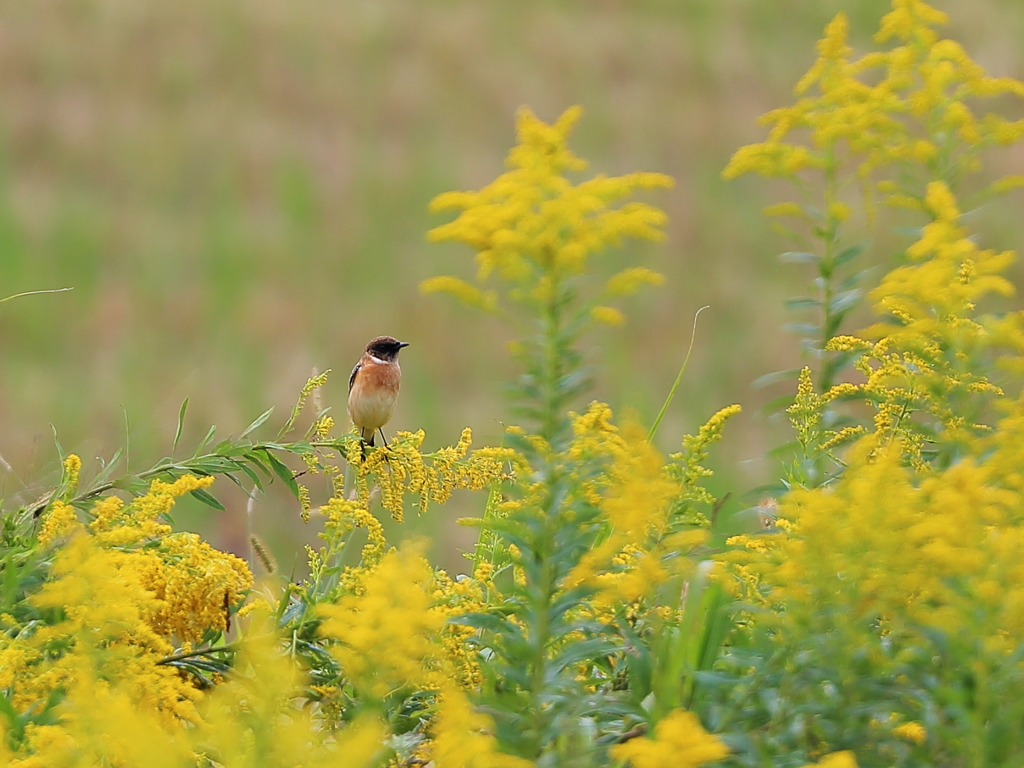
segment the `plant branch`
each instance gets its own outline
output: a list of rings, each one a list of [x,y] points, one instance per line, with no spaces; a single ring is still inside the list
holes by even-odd
[[[648,442],[652,441],[670,405],[681,382],[689,361],[695,339],[697,320],[700,313],[704,310],[709,308],[708,304],[697,310],[694,316],[692,332],[686,355],[673,385],[657,417],[648,434],[647,438]]]

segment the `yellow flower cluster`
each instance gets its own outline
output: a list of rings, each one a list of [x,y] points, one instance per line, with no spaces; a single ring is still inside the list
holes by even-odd
[[[979,449],[984,459],[967,458],[943,471],[921,477],[902,464],[899,446],[877,452],[871,440],[859,442],[849,459],[850,469],[829,489],[797,490],[781,498],[779,516],[788,522],[779,533],[732,543],[749,545],[747,562],[772,588],[772,599],[787,609],[779,618],[787,627],[814,626],[814,617],[826,606],[835,606],[854,623],[884,616],[892,634],[919,625],[935,627],[953,635],[962,631],[983,632],[989,648],[1010,650],[1024,629],[1024,590],[1024,566],[1019,555],[1024,542],[1024,487],[1018,470],[1024,460],[1024,403],[1018,403],[1012,416],[1005,418]]]
[[[829,754],[822,758],[819,762],[803,766],[803,768],[859,768],[853,753],[849,751],[843,751]]]
[[[324,532],[319,536],[329,543],[342,538],[353,530],[359,528],[365,528],[369,534],[361,552],[361,564],[365,567],[375,567],[386,552],[386,541],[383,528],[380,522],[370,511],[365,502],[334,497],[318,510],[326,517]]]
[[[633,202],[614,208],[615,202],[639,190],[672,186],[670,177],[653,173],[635,173],[620,177],[597,176],[574,185],[564,174],[568,171],[582,171],[587,165],[567,148],[568,137],[581,112],[577,106],[566,111],[555,123],[548,126],[523,107],[517,115],[518,145],[511,150],[506,161],[508,171],[477,192],[450,192],[439,195],[431,203],[432,211],[459,210],[456,220],[429,231],[431,241],[459,241],[477,250],[478,280],[485,281],[493,274],[514,287],[509,296],[514,300],[551,301],[561,280],[584,273],[591,255],[626,238],[661,239],[665,213],[649,204]],[[483,291],[455,277],[443,276],[425,281],[420,288],[426,292],[447,292],[468,304],[489,312],[497,311],[498,295],[493,291]],[[610,296],[629,294],[644,284],[658,284],[663,278],[650,270],[636,269],[621,273],[610,280],[605,291]],[[594,319],[617,324],[619,317],[602,308]]]
[[[676,709],[656,724],[653,738],[641,737],[610,747],[609,754],[615,760],[626,761],[635,768],[692,768],[723,759],[729,754],[729,749],[716,737],[707,733],[694,713]]]
[[[786,409],[797,435],[797,439],[806,455],[815,450],[831,455],[835,449],[864,434],[865,430],[861,425],[845,426],[838,430],[825,429],[821,427],[822,416],[827,406],[838,398],[854,396],[862,390],[850,383],[835,385],[823,394],[815,392],[810,367],[804,367],[799,374],[797,393],[792,405]],[[871,345],[854,337],[839,337],[830,344],[829,349],[870,349]]]
[[[893,730],[893,734],[918,745],[923,744],[927,737],[927,731],[919,722],[909,722],[898,725]]]
[[[825,247],[815,261],[819,299],[797,304],[821,309],[822,375],[816,389],[809,367],[802,371],[790,414],[803,453],[785,478],[790,490],[779,497],[766,531],[730,538],[734,551],[723,556],[740,598],[763,609],[744,618],[766,632],[779,652],[747,669],[762,682],[775,675],[798,682],[797,708],[840,711],[864,695],[863,678],[873,679],[901,712],[874,720],[858,737],[853,717],[842,728],[847,740],[874,754],[873,747],[954,754],[964,731],[927,729],[917,720],[942,723],[949,710],[920,710],[906,691],[965,685],[941,666],[953,659],[971,669],[969,716],[984,722],[998,717],[998,695],[986,674],[1019,675],[1020,663],[1013,655],[1024,630],[1024,595],[1019,553],[1024,542],[1022,413],[1024,404],[1006,391],[1019,392],[1024,365],[1024,313],[986,314],[979,308],[1015,293],[1006,275],[1015,255],[981,248],[967,229],[955,191],[967,173],[977,171],[984,148],[1024,139],[1024,122],[977,111],[984,99],[999,96],[1024,97],[1024,82],[988,76],[954,41],[941,39],[935,30],[946,16],[920,0],[895,0],[875,40],[890,47],[852,60],[845,15],[837,16],[827,28],[814,65],[797,87],[797,103],[764,116],[771,128],[766,142],[737,151],[725,173],[811,177],[802,169],[820,169],[825,199],[805,206],[784,202],[767,213],[800,216]],[[840,227],[851,211],[839,198],[843,182],[854,176],[885,195],[887,204],[926,218],[919,237],[869,295],[878,322],[854,335],[837,335],[852,278],[840,289],[831,282],[840,266],[860,251],[840,248]],[[852,752],[824,757],[819,765],[855,766]],[[1019,178],[999,179],[985,194],[1019,187]],[[836,687],[822,697],[810,679],[833,681]],[[862,403],[874,418],[861,425]]]
[[[160,714],[168,724],[178,720],[195,721],[198,716],[194,705],[201,693],[173,668],[155,664],[174,649],[167,637],[155,630],[153,619],[164,606],[146,586],[136,553],[99,548],[89,536],[77,535],[57,553],[49,578],[31,601],[40,610],[59,612],[64,617],[52,624],[8,627],[0,639],[0,683],[18,712],[47,699],[53,690],[58,690],[90,673],[124,685],[138,707]],[[50,740],[59,724],[29,736],[29,751],[40,752],[41,739]]]
[[[422,553],[422,546],[407,546],[386,554],[377,565],[363,574],[361,594],[343,595],[336,604],[322,605],[321,610],[324,620],[320,628],[321,634],[338,642],[330,647],[345,675],[356,689],[376,701],[399,689],[436,689],[440,688],[438,649],[434,641],[443,624],[443,615],[431,610],[430,584],[432,576],[430,567]]]
[[[76,768],[80,766],[127,766],[151,768],[184,768],[195,763],[195,754],[183,741],[187,731],[167,728],[152,709],[133,696],[134,686],[129,679],[100,678],[100,670],[92,668],[88,657],[78,657],[79,668],[63,682],[65,695],[61,703],[59,724],[29,724],[26,729],[26,748],[30,755],[17,758],[6,749],[6,742],[0,748],[0,761],[9,768]]]
[[[664,283],[664,276],[647,268],[639,267],[631,267],[623,270],[615,275],[607,281],[605,290],[608,296],[621,296],[633,294],[645,284],[659,286]]]
[[[440,615],[445,622],[452,617],[470,613],[487,611],[490,600],[498,596],[492,585],[487,580],[490,570],[490,563],[481,563],[473,577],[463,575],[453,579],[441,569],[435,572],[432,583],[432,611]],[[478,632],[472,627],[458,623],[445,624],[439,638],[449,678],[459,686],[468,690],[479,687],[482,682],[482,676],[478,652],[469,640]]]
[[[610,421],[611,411],[604,403],[593,403],[587,413],[574,419],[573,428],[575,437],[567,453],[585,467],[594,462],[607,461],[607,471],[585,484],[591,502],[596,502],[607,521],[609,532],[597,546],[585,553],[568,577],[568,587],[587,582],[600,590],[594,601],[599,608],[631,603],[649,594],[652,588],[669,576],[660,560],[664,553],[656,546],[668,527],[670,506],[678,491],[677,485],[666,476],[661,458],[646,440],[644,431],[637,425],[630,424],[620,432]]]
[[[695,506],[701,504],[712,505],[715,500],[702,484],[703,480],[712,475],[712,471],[703,466],[708,457],[707,449],[720,439],[725,422],[741,412],[741,405],[734,404],[721,409],[711,416],[699,429],[697,435],[684,435],[683,440],[683,451],[669,455],[673,462],[668,467],[668,474],[678,486],[678,493],[673,503],[673,514],[674,522],[693,525],[705,526],[709,522]]]
[[[990,429],[981,419],[986,401],[1003,399],[1004,392],[986,376],[985,354],[997,356],[999,368],[1024,371],[1024,314],[1016,311],[999,316],[976,316],[976,303],[991,295],[1011,296],[1014,287],[1002,274],[1014,260],[1014,253],[981,250],[958,223],[959,210],[949,189],[942,181],[929,183],[924,207],[933,218],[907,252],[910,262],[891,270],[871,294],[876,312],[886,319],[860,332],[865,338],[838,335],[827,344],[827,350],[854,354],[854,366],[864,377],[863,383],[838,385],[818,396],[810,386],[809,371],[803,373],[797,398],[790,410],[801,443],[809,442],[825,405],[839,398],[861,397],[875,408],[874,432],[881,445],[900,440],[909,461],[922,470],[927,463],[921,455],[926,442],[963,443]],[[858,435],[859,429],[824,434],[824,445],[830,447]],[[922,414],[933,418],[935,426],[921,422]]]
[[[327,729],[317,717],[314,706],[298,706],[308,681],[294,659],[284,652],[270,617],[257,615],[236,662],[234,674],[204,700],[202,708],[203,723],[189,734],[195,754],[205,756],[200,765],[324,768],[341,765],[363,768],[379,765],[386,733],[384,725],[371,715],[362,715],[345,727]]]
[[[105,658],[107,650],[94,648],[92,654],[75,654],[76,667],[59,682],[63,696],[53,723],[29,723],[25,729],[24,749],[12,754],[5,738],[0,738],[0,762],[10,768],[80,768],[86,766],[113,766],[128,768],[194,768],[198,766],[263,766],[267,768],[328,768],[342,764],[356,768],[373,768],[380,765],[386,730],[376,718],[364,714],[345,726],[325,729],[313,708],[297,706],[307,681],[295,661],[282,651],[281,642],[264,616],[243,644],[232,675],[198,703],[199,717],[185,729],[161,718],[151,702],[140,697],[147,690],[145,677],[140,688],[135,677],[147,667],[135,663],[121,675]],[[181,679],[171,668],[152,665],[153,659],[145,658],[150,670],[165,671],[169,681]],[[0,736],[6,736],[6,718],[0,726]]]
[[[446,687],[439,701],[437,714],[432,725],[432,740],[430,746],[431,763],[438,768],[529,768],[535,764],[522,758],[498,752],[497,740],[493,734],[494,724],[488,716],[474,710],[464,693],[458,688]]]
[[[62,480],[62,490],[64,498],[70,498],[74,496],[77,491],[82,463],[80,457],[75,454],[70,454],[65,459],[63,463],[63,470],[64,476]]]
[[[398,432],[388,446],[371,452],[364,458],[361,445],[352,442],[348,460],[356,469],[355,486],[358,499],[367,505],[374,484],[380,489],[382,506],[399,522],[404,518],[404,497],[409,494],[417,498],[416,506],[422,514],[431,502],[444,503],[455,489],[481,490],[511,477],[505,466],[519,461],[514,451],[498,448],[483,448],[469,453],[472,436],[471,429],[465,428],[456,446],[448,446],[430,454],[421,453],[420,448],[425,438],[425,432]]]
[[[170,483],[154,480],[148,493],[127,505],[114,495],[95,502],[89,529],[98,545],[110,547],[129,547],[149,542],[151,546],[133,551],[132,555],[144,587],[152,592],[164,606],[150,618],[157,632],[185,643],[198,642],[208,629],[224,630],[227,625],[228,608],[235,605],[252,584],[252,576],[245,562],[233,555],[218,551],[193,533],[170,534],[171,527],[159,519],[170,511],[177,498],[192,490],[206,488],[212,484],[214,478],[186,475]]]
[[[1013,284],[1001,275],[1015,259],[1013,252],[982,250],[958,222],[960,211],[951,190],[941,180],[928,183],[924,206],[931,219],[924,227],[920,238],[906,250],[910,263],[890,271],[872,293],[876,312],[893,316],[902,325],[897,332],[890,326],[877,326],[866,332],[868,336],[907,340],[899,345],[907,348],[917,338],[939,338],[949,344],[951,335],[971,334],[970,342],[985,332],[966,321],[980,300],[990,294],[1008,296],[1014,293]]]
[[[148,493],[136,499],[127,506],[119,497],[109,496],[98,500],[93,507],[89,529],[98,542],[105,546],[128,546],[169,534],[171,527],[159,519],[172,509],[177,498],[197,489],[205,489],[213,483],[213,477],[199,477],[192,475],[185,475],[170,483],[155,479],[151,484]]]
[[[171,483],[153,481],[148,493],[127,504],[114,495],[96,500],[88,513],[89,525],[79,523],[73,507],[58,499],[48,507],[39,532],[40,545],[57,547],[44,583],[27,601],[47,620],[21,623],[12,615],[3,615],[0,639],[0,684],[18,713],[40,706],[55,691],[66,691],[66,700],[48,724],[28,724],[12,765],[31,768],[79,764],[71,758],[84,752],[115,765],[136,763],[139,734],[150,734],[154,742],[167,743],[183,724],[202,720],[196,706],[202,692],[174,667],[158,664],[180,644],[198,642],[209,629],[225,629],[228,612],[251,585],[251,576],[243,560],[216,550],[192,534],[169,534],[170,528],[159,520],[183,493],[208,486],[213,479],[184,476]],[[65,486],[72,494],[81,465],[74,455],[65,460]],[[182,748],[167,746],[166,765],[181,765]]]
[[[236,605],[253,583],[247,564],[236,556],[216,550],[194,533],[183,532],[166,535],[139,566],[143,584],[164,605],[152,616],[151,623],[158,633],[174,637],[181,643],[198,643],[209,629],[225,631],[228,624],[228,608]]]
[[[464,304],[491,313],[496,312],[498,305],[498,293],[493,290],[484,291],[462,279],[452,276],[436,276],[423,281],[420,286],[422,292],[427,294],[434,293],[446,293],[456,298]]]
[[[792,176],[806,168],[817,168],[834,175],[842,160],[839,154],[841,142],[857,161],[857,173],[864,180],[875,170],[891,164],[926,163],[942,168],[950,177],[977,169],[979,152],[988,145],[1013,143],[1024,137],[1024,120],[1011,121],[992,113],[977,117],[969,100],[1009,94],[1024,98],[1024,83],[1009,78],[991,78],[954,40],[940,39],[933,27],[946,23],[946,16],[921,0],[893,0],[893,10],[884,17],[875,39],[879,44],[896,40],[889,50],[870,53],[851,61],[852,49],[847,45],[848,19],[842,12],[828,25],[818,47],[818,59],[796,86],[797,104],[771,111],[761,119],[772,126],[767,141],[738,149],[723,174],[729,179],[751,171],[768,176]],[[810,130],[811,146],[787,143],[786,136],[798,129]],[[901,205],[913,199],[897,195],[890,202]],[[885,179],[881,189],[894,191],[893,181]]]
[[[707,458],[707,448],[719,438],[725,421],[740,411],[739,406],[730,406],[713,415],[695,436],[684,436],[684,452],[672,456],[673,461],[666,464],[638,425],[628,422],[620,429],[613,422],[609,405],[594,401],[585,413],[573,416],[571,425],[573,436],[563,455],[554,457],[558,472],[575,478],[571,494],[583,503],[599,508],[607,530],[593,548],[583,554],[566,579],[565,587],[587,584],[597,589],[591,603],[598,614],[608,619],[616,606],[633,605],[650,595],[670,578],[689,575],[693,562],[687,557],[679,557],[707,541],[707,519],[696,512],[695,503],[714,500],[699,482],[711,473],[699,465]],[[522,503],[537,503],[527,490]]]
[[[73,506],[60,500],[54,500],[46,511],[39,531],[38,538],[41,544],[48,545],[57,539],[68,535],[81,528],[76,512]]]

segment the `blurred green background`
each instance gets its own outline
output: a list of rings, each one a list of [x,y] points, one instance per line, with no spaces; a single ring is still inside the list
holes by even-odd
[[[278,407],[278,424],[312,370],[335,369],[322,397],[342,422],[348,372],[368,338],[386,332],[413,344],[403,353],[404,393],[391,429],[426,429],[428,449],[454,442],[464,424],[473,427],[477,445],[497,440],[508,417],[501,387],[513,374],[499,325],[441,297],[419,295],[417,283],[434,274],[473,275],[471,254],[463,248],[427,244],[424,232],[444,220],[425,211],[430,198],[447,189],[480,187],[498,175],[514,138],[514,111],[524,103],[549,122],[574,103],[586,109],[572,145],[596,172],[662,171],[676,177],[676,189],[647,198],[665,208],[670,218],[668,241],[607,254],[593,262],[605,275],[636,262],[666,273],[668,283],[629,302],[629,323],[590,341],[601,375],[596,396],[651,421],[674,378],[698,307],[707,304],[683,388],[658,436],[667,452],[717,408],[736,401],[745,406],[715,458],[720,487],[750,488],[772,477],[766,451],[786,434],[760,407],[786,389],[752,389],[757,376],[799,364],[798,340],[782,331],[784,297],[805,291],[808,276],[774,258],[790,245],[771,233],[759,210],[778,199],[779,189],[753,177],[724,183],[719,174],[735,147],[764,138],[755,116],[792,100],[791,87],[815,58],[814,45],[827,21],[840,9],[851,14],[853,44],[863,52],[889,3],[882,0],[434,0],[8,0],[0,5],[0,294],[73,285],[72,293],[23,298],[0,307],[0,497],[23,502],[59,476],[51,424],[65,449],[82,454],[87,474],[129,438],[131,465],[140,470],[169,452],[181,400],[192,399],[182,446],[189,450],[211,424],[235,434],[270,404]],[[958,0],[934,3],[953,17],[948,31],[991,73],[1024,78],[1024,4],[1018,0]],[[288,572],[316,531],[299,523],[294,504],[274,494],[255,505],[256,525]],[[245,498],[220,481],[227,514],[187,504],[178,521],[244,553]],[[448,523],[478,510],[484,499],[463,497],[412,525],[434,537],[443,562],[473,537]],[[1020,195],[986,212],[988,246],[1021,248]],[[999,155],[1000,172],[1024,173],[1020,149]]]

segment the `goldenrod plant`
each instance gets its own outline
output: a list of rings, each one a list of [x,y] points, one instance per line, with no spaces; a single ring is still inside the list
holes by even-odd
[[[792,216],[815,246],[788,258],[814,265],[816,293],[792,304],[817,313],[788,413],[796,433],[794,460],[780,468],[780,490],[745,530],[708,483],[707,456],[740,408],[726,403],[666,458],[650,441],[656,429],[584,397],[595,370],[585,334],[625,320],[613,299],[664,279],[643,265],[604,275],[598,254],[632,239],[660,239],[666,215],[635,195],[660,195],[672,182],[660,174],[584,177],[585,163],[568,149],[578,108],[547,124],[523,108],[507,172],[480,190],[441,194],[432,208],[457,213],[428,236],[471,246],[476,277],[435,276],[422,289],[449,294],[511,328],[522,375],[510,387],[519,424],[507,427],[500,445],[473,448],[468,428],[451,446],[424,453],[424,432],[398,432],[389,445],[367,449],[317,404],[328,373],[312,376],[276,434],[268,410],[237,435],[217,442],[212,429],[189,456],[179,455],[186,400],[170,455],[142,471],[120,470],[119,455],[95,469],[59,447],[62,480],[36,501],[3,511],[0,539],[0,762],[19,768],[293,768],[312,766],[478,768],[760,766],[1009,766],[1024,760],[1024,597],[1024,494],[1023,317],[989,304],[1014,292],[1007,273],[1013,254],[984,249],[961,209],[1020,184],[1016,177],[979,185],[984,149],[1024,138],[1024,121],[977,112],[979,99],[1024,97],[1024,83],[989,76],[938,29],[946,17],[920,0],[895,0],[875,40],[882,48],[854,59],[843,14],[830,23],[794,106],[771,111],[769,140],[737,151],[725,175],[753,172],[790,179],[805,198],[768,211]],[[229,479],[255,497],[272,481],[291,490],[294,518],[318,529],[321,545],[307,548],[308,576],[293,581],[280,573],[260,540],[252,544],[262,569],[172,526],[173,505],[187,493],[219,512],[216,484]],[[422,539],[386,535],[384,516],[428,515],[458,490],[478,492],[480,515],[461,521],[479,532],[461,574],[431,565]],[[857,261],[872,256],[871,228],[883,225],[878,202],[914,218],[915,235],[872,288]],[[845,327],[863,294],[876,319],[861,331]]]
[[[766,117],[775,126],[767,142],[739,150],[726,175],[750,171],[802,180],[805,168],[825,172],[824,196],[812,225],[827,247],[817,257],[821,294],[815,301],[825,327],[816,348],[828,357],[801,371],[797,394],[789,411],[799,447],[766,533],[733,538],[727,578],[747,604],[748,620],[719,662],[721,699],[707,713],[716,730],[735,731],[739,763],[760,766],[772,760],[807,760],[838,749],[855,750],[860,765],[1009,765],[1021,762],[1024,709],[1011,691],[1022,681],[1022,637],[1016,614],[1016,545],[1021,535],[1018,429],[1021,398],[1022,313],[991,309],[990,297],[1014,294],[1006,273],[1014,254],[983,249],[968,227],[958,199],[977,199],[1010,190],[1024,180],[1010,176],[971,189],[967,176],[981,169],[982,150],[1024,139],[1024,121],[978,111],[986,98],[1003,95],[1020,105],[1024,82],[988,76],[957,43],[938,35],[946,15],[919,0],[896,0],[874,40],[889,47],[852,60],[842,14],[828,26],[816,63],[797,88],[800,95],[813,85],[820,91]],[[835,236],[850,217],[836,190],[853,181],[868,199],[913,212],[917,235],[868,295],[877,321],[858,332],[840,334],[829,313],[829,271],[836,265]],[[785,143],[784,136],[794,127],[811,128],[811,146]],[[785,206],[782,212],[808,217],[810,208]]]
[[[479,191],[444,193],[431,202],[432,211],[459,210],[456,220],[429,231],[431,241],[459,241],[476,250],[477,282],[484,286],[497,282],[498,288],[483,288],[453,276],[434,277],[422,283],[422,291],[450,293],[468,305],[499,316],[511,325],[518,337],[511,347],[525,369],[513,388],[520,411],[530,419],[540,437],[558,447],[567,438],[568,406],[588,387],[589,371],[579,347],[580,336],[595,323],[617,325],[625,321],[622,312],[607,303],[665,279],[646,267],[628,267],[593,287],[595,275],[589,264],[600,252],[629,238],[663,239],[664,212],[648,203],[629,202],[615,208],[615,202],[637,190],[672,187],[672,179],[659,173],[634,173],[619,177],[598,176],[575,183],[566,174],[584,170],[587,164],[568,149],[568,136],[581,114],[579,107],[567,110],[553,125],[546,125],[524,107],[517,117],[518,144],[506,158],[507,172]]]
[[[708,667],[716,654],[694,648],[689,629],[709,611],[694,576],[707,581],[708,527],[715,500],[702,485],[706,450],[738,407],[724,409],[667,461],[650,445],[640,424],[616,422],[608,405],[580,399],[589,375],[580,346],[583,330],[624,317],[605,302],[663,278],[645,267],[631,267],[607,278],[592,292],[591,256],[630,237],[659,239],[665,214],[649,203],[613,204],[637,190],[670,186],[659,173],[571,181],[564,175],[584,168],[566,144],[579,110],[572,109],[550,126],[523,110],[509,172],[480,192],[441,195],[434,207],[460,209],[456,221],[433,230],[431,239],[459,239],[477,248],[481,279],[497,281],[487,292],[451,276],[428,281],[424,289],[446,291],[511,322],[522,335],[515,346],[525,371],[513,389],[525,424],[509,428],[502,446],[472,449],[468,428],[455,445],[424,454],[424,432],[398,432],[388,446],[366,451],[355,434],[337,434],[329,409],[304,413],[330,372],[310,378],[276,437],[260,439],[272,414],[265,411],[237,436],[216,442],[213,428],[189,457],[177,456],[188,403],[183,403],[171,455],[142,472],[119,472],[119,454],[86,480],[80,458],[68,453],[59,487],[5,517],[3,675],[5,749],[12,765],[223,766],[388,765],[487,766],[645,764],[687,749],[687,765],[703,765],[728,751],[685,707],[692,700],[697,670]],[[169,525],[175,499],[189,493],[216,511],[223,508],[210,486],[219,475],[256,494],[272,481],[284,483],[296,498],[296,517],[321,527],[322,547],[307,549],[309,576],[296,584],[269,573],[256,583],[247,563]],[[389,544],[379,515],[401,522],[410,506],[424,515],[459,489],[484,491],[479,540],[465,573],[452,576],[428,564],[422,543]],[[331,496],[314,506],[309,478],[325,478]],[[253,541],[260,562],[273,565],[264,546]],[[102,731],[105,718],[118,719],[118,727]],[[647,648],[656,641],[670,660]]]
[[[817,400],[808,417],[807,382],[800,383],[801,401],[793,406],[800,422],[798,458],[790,480],[802,484],[827,482],[839,466],[834,449],[864,433],[868,426],[836,406],[848,399],[865,400],[875,408],[876,428],[901,438],[919,461],[947,461],[964,437],[982,427],[991,414],[984,406],[999,389],[991,368],[1005,349],[1018,350],[1021,338],[1017,317],[980,314],[976,306],[990,294],[1012,294],[1012,287],[1002,275],[1014,255],[981,249],[962,224],[960,196],[972,207],[1024,183],[1024,176],[1008,176],[980,185],[971,176],[982,169],[983,152],[990,147],[1009,146],[1024,137],[1024,124],[983,109],[994,99],[1024,99],[1024,84],[1011,78],[989,76],[955,40],[941,38],[937,29],[948,21],[945,14],[921,1],[894,2],[874,38],[883,48],[855,58],[847,39],[849,23],[842,12],[832,20],[818,46],[818,58],[796,86],[797,103],[768,112],[761,120],[771,126],[767,140],[739,149],[723,172],[728,179],[750,172],[791,181],[800,199],[770,206],[765,213],[794,222],[793,227],[780,227],[807,247],[783,254],[783,260],[813,265],[813,294],[794,298],[788,305],[811,319],[792,326],[805,337],[803,346],[815,359],[809,375]],[[886,208],[918,214],[911,230],[920,234],[868,295],[879,321],[853,339],[839,334],[843,322],[862,297],[867,269],[854,268],[869,246],[879,198]],[[852,362],[865,379],[852,389],[844,373]]]

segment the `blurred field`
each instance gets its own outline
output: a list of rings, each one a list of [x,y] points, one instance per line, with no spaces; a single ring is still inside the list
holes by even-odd
[[[606,257],[599,267],[607,273],[637,260],[668,275],[667,285],[631,302],[627,327],[607,331],[593,351],[603,373],[597,395],[650,421],[662,401],[686,349],[694,310],[707,303],[685,386],[658,437],[666,451],[723,404],[745,405],[717,459],[725,486],[749,488],[769,477],[765,453],[783,434],[758,408],[777,393],[750,388],[757,376],[799,363],[797,342],[781,331],[783,297],[803,291],[804,276],[773,258],[789,245],[770,233],[759,212],[773,191],[760,180],[721,181],[719,173],[736,146],[763,138],[755,116],[791,100],[791,86],[814,59],[814,43],[828,19],[841,8],[851,13],[854,43],[863,51],[888,2],[826,0],[592,0],[588,2],[353,0],[9,0],[0,6],[0,294],[74,285],[73,293],[24,298],[0,306],[0,454],[13,469],[0,469],[0,498],[21,499],[58,474],[51,423],[64,446],[89,460],[122,446],[128,421],[132,464],[141,469],[169,451],[180,402],[192,398],[183,447],[193,445],[211,423],[235,434],[270,404],[283,416],[313,368],[335,370],[323,398],[343,415],[348,371],[368,338],[384,332],[413,343],[403,354],[404,390],[393,428],[427,430],[429,448],[456,441],[463,425],[473,426],[478,444],[498,439],[506,415],[501,387],[511,374],[501,329],[442,298],[419,296],[418,281],[437,273],[472,274],[471,253],[425,242],[424,232],[439,221],[425,207],[439,191],[480,186],[501,172],[517,106],[528,104],[546,121],[577,102],[586,109],[574,146],[595,172],[662,171],[676,178],[676,189],[649,198],[668,210],[668,242]],[[991,73],[1024,78],[1024,5],[1017,0],[937,2],[954,19],[950,31]],[[258,523],[287,569],[307,532],[273,499],[257,509]],[[235,494],[226,516],[194,508],[182,520],[240,551],[244,497]],[[992,247],[1024,248],[1019,195],[985,213]],[[1002,172],[1024,173],[1024,156],[1001,154]],[[444,512],[446,519],[473,511],[465,502]],[[447,532],[441,539],[465,545],[465,534]],[[420,521],[427,532],[442,518]]]

